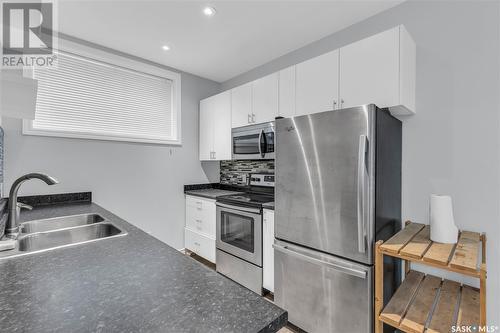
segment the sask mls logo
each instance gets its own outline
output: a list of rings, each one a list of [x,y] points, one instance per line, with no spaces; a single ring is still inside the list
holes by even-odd
[[[39,66],[53,66],[55,58],[53,54],[54,40],[53,36],[54,26],[54,6],[52,2],[22,2],[4,1],[2,4],[2,64],[3,68],[13,68]]]

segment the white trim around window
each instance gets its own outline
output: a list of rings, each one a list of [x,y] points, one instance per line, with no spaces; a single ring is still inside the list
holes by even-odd
[[[168,79],[171,83],[171,102],[172,138],[167,140],[144,135],[136,136],[125,133],[109,133],[105,134],[73,130],[42,129],[33,127],[33,120],[23,120],[23,134],[28,135],[74,138],[133,142],[172,145],[181,145],[181,74],[156,66],[145,63],[90,47],[75,43],[64,39],[60,39],[58,45],[59,50],[70,55],[72,54],[81,58],[85,58],[127,70],[141,73],[163,79]]]

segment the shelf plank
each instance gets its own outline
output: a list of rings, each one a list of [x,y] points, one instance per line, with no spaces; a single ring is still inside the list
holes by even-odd
[[[441,278],[436,277],[431,275],[427,275],[422,282],[412,303],[405,317],[402,321],[400,327],[404,330],[408,332],[420,333],[424,332],[426,322],[428,318],[438,290],[441,284]]]
[[[382,250],[393,253],[398,253],[405,245],[409,243],[412,238],[422,229],[424,228],[425,224],[414,223],[410,223],[403,229],[397,233],[392,237],[380,246]]]
[[[433,333],[446,332],[450,332],[452,326],[456,324],[454,320],[455,314],[455,310],[457,306],[458,298],[460,291],[460,284],[456,282],[448,280],[444,280],[440,290],[439,299],[432,315],[432,319],[426,332]]]
[[[399,232],[387,241],[380,245],[379,249],[383,254],[409,261],[428,265],[453,272],[479,278],[480,276],[480,271],[477,266],[478,257],[482,255],[479,250],[480,241],[484,245],[482,238],[479,233],[464,231],[460,233],[458,244],[445,244],[433,242],[430,238],[430,226],[422,224],[410,222]]]
[[[457,325],[460,326],[470,326],[479,325],[480,321],[479,313],[480,305],[479,289],[474,288],[464,285],[462,288],[462,292],[458,314]]]
[[[398,327],[400,324],[416,291],[425,275],[423,273],[416,271],[411,271],[406,276],[404,280],[380,315],[380,319],[389,324]]]
[[[447,266],[449,261],[453,250],[456,244],[448,244],[433,242],[423,257],[424,261]]]
[[[464,270],[469,271],[477,272],[477,267],[479,248],[480,234],[475,232],[463,231],[460,235],[453,257],[450,263],[451,267]]]
[[[430,227],[431,226],[427,225],[417,233],[406,246],[403,247],[400,251],[401,254],[416,258],[421,258],[431,243],[430,236]]]
[[[480,276],[480,270],[472,271],[467,271],[460,268],[451,267],[450,265],[443,265],[428,261],[424,261],[423,259],[415,258],[404,255],[397,253],[393,253],[381,250],[381,252],[385,255],[391,256],[397,258],[410,261],[416,263],[423,264],[429,266],[434,267],[445,270],[477,278],[481,277]]]

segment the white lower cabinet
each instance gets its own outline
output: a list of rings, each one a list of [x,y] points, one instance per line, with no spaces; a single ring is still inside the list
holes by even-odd
[[[185,233],[185,248],[210,261],[215,263],[215,244],[216,222],[216,211],[215,200],[202,198],[194,196],[186,196],[186,210]]]
[[[216,258],[215,249],[215,239],[209,238],[189,229],[187,226],[185,229],[185,247],[191,251],[204,258],[214,263],[215,263],[215,256]]]
[[[274,292],[274,253],[273,249],[274,237],[274,211],[265,209],[263,211],[263,287],[269,291]]]

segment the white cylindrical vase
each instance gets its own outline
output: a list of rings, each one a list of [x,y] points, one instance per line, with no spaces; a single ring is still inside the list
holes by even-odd
[[[454,222],[452,203],[451,197],[446,195],[441,195],[431,194],[430,199],[430,239],[435,242],[452,244],[457,243],[458,237],[458,231],[459,231]]]

